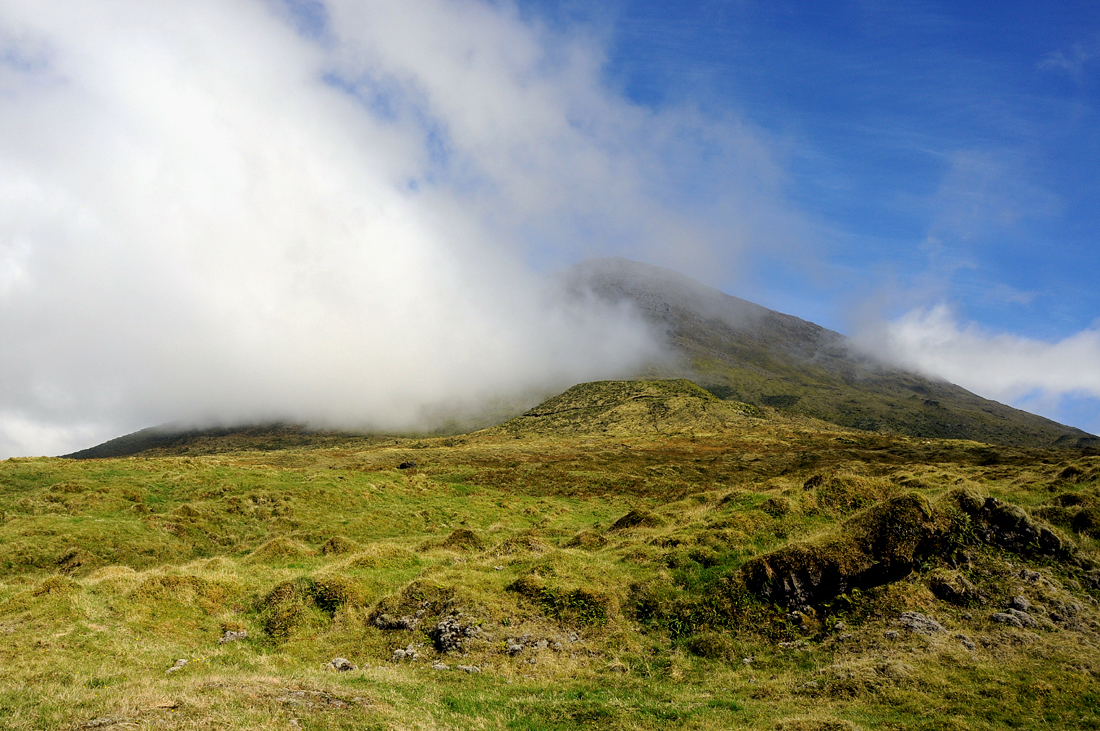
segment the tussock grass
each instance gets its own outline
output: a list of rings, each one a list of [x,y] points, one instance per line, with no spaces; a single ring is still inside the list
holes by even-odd
[[[796,417],[736,415],[714,431],[636,428],[660,404],[712,403],[696,394],[659,394],[643,409],[601,403],[599,389],[581,394],[593,409],[583,430],[510,427],[448,439],[329,441],[322,447],[89,461],[9,460],[0,464],[0,718],[11,729],[76,729],[96,719],[180,729],[327,728],[701,729],[1096,728],[1100,709],[1100,545],[1091,522],[1099,502],[1100,458],[1075,452],[1040,452],[974,444],[833,431]],[[866,578],[804,604],[760,587],[798,572]],[[1037,626],[1017,628],[990,619],[1019,596],[1030,603]],[[429,634],[445,620],[471,630],[459,649],[443,653]],[[945,631],[925,637],[898,624],[901,611],[934,617]],[[1013,538],[1044,528],[1061,540],[1057,551]],[[347,657],[359,669],[344,674],[326,668],[334,657]],[[605,433],[589,428],[613,416],[619,425]],[[415,476],[396,468],[412,456],[419,463]],[[412,644],[418,659],[390,660]],[[219,643],[228,630],[248,635]]]

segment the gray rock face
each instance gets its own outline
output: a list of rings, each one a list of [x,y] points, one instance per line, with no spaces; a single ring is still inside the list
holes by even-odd
[[[337,657],[329,662],[329,667],[338,672],[345,672],[357,670],[357,666],[346,659],[341,657]]]
[[[1035,553],[1052,556],[1064,554],[1067,549],[1060,538],[1049,529],[1031,518],[1023,509],[1018,506],[1002,502],[994,497],[987,497],[982,508],[974,515],[979,533],[984,542],[1021,553]]]
[[[225,644],[231,642],[239,641],[248,638],[248,634],[246,630],[235,631],[227,630],[225,632],[219,640],[219,644]]]
[[[1031,604],[1024,596],[1015,596],[1010,601],[1008,606],[1011,609],[1017,610],[1021,612],[1029,612],[1031,609]]]
[[[1039,626],[1039,622],[1029,613],[1013,608],[1009,608],[1006,612],[1017,619],[1024,628],[1035,628]]]
[[[480,635],[481,631],[480,627],[462,622],[460,614],[444,618],[433,628],[429,631],[429,635],[438,651],[443,653],[461,650],[465,640]]]
[[[993,614],[990,619],[995,622],[1006,624],[1018,628],[1035,628],[1039,626],[1038,621],[1028,613],[1013,609],[1009,609],[1005,612],[1001,612]]]
[[[187,665],[188,661],[187,659],[179,659],[173,666],[169,668],[166,672],[170,674],[176,672],[180,670]]]
[[[1042,576],[1039,572],[1030,570],[1025,568],[1020,571],[1020,578],[1021,578],[1029,583],[1038,583]]]
[[[412,615],[397,617],[387,614],[383,614],[377,617],[374,622],[375,626],[383,630],[415,630],[419,625],[425,610],[421,609],[416,614]]]
[[[899,617],[900,624],[915,633],[925,635],[931,635],[944,632],[945,628],[937,621],[925,615],[915,612],[902,612]]]
[[[413,661],[419,659],[419,654],[414,645],[410,643],[406,648],[395,649],[391,655],[390,662],[399,663],[403,661]]]

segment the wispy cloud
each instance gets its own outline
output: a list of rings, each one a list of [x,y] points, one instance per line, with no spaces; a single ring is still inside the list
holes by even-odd
[[[973,324],[960,323],[950,306],[942,304],[927,308],[915,309],[875,330],[866,332],[857,338],[865,349],[888,361],[956,383],[984,396],[1009,403],[1030,402],[1051,407],[1067,396],[1100,398],[1100,328],[1093,327],[1057,341],[1050,342],[990,331]]]
[[[658,112],[634,106],[602,85],[603,49],[583,28],[553,30],[523,18],[509,3],[427,0],[279,4],[262,0],[199,0],[189,3],[11,0],[0,8],[0,337],[0,456],[75,448],[122,431],[170,420],[298,419],[327,424],[404,428],[419,425],[423,415],[625,372],[657,351],[649,332],[628,312],[566,305],[525,262],[567,263],[590,253],[625,253],[699,270],[734,259],[756,234],[785,226],[779,172],[762,137],[734,121],[708,119],[685,107]],[[704,181],[704,194],[686,202],[682,178]]]
[[[1038,64],[1038,68],[1042,70],[1065,73],[1076,79],[1081,80],[1086,71],[1087,67],[1100,58],[1100,34],[1088,41],[1075,43],[1065,49],[1055,50],[1046,55]]]

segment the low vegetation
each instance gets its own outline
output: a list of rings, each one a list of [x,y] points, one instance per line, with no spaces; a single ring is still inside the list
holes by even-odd
[[[87,460],[13,459],[0,463],[0,715],[6,728],[391,729],[907,729],[1097,728],[1100,724],[1100,457],[1078,450],[1037,450],[846,431],[768,406],[739,408],[681,382],[649,384],[590,384],[499,427],[454,438],[342,438],[269,449]]]

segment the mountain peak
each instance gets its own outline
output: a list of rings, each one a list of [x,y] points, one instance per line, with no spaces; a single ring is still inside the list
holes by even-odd
[[[562,274],[569,288],[615,302],[628,302],[665,334],[669,347],[691,365],[685,375],[722,398],[799,413],[850,428],[920,437],[968,439],[1010,446],[1067,446],[1081,448],[1095,446],[1096,438],[1081,430],[980,397],[959,386],[887,364],[857,350],[845,336],[815,324],[724,293],[670,269],[619,258],[583,261]]]

